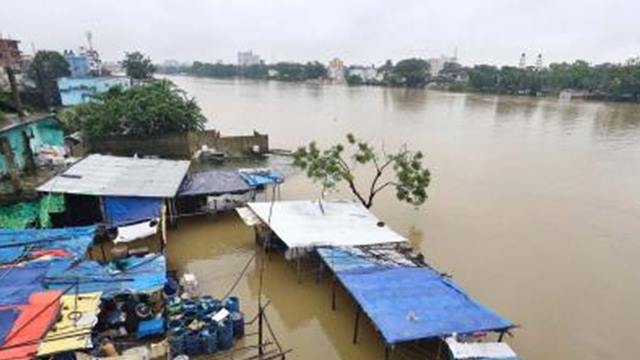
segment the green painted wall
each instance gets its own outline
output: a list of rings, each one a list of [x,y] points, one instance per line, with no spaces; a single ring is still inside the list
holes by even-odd
[[[42,145],[64,146],[64,132],[57,121],[51,115],[41,120],[15,127],[0,133],[0,136],[8,138],[10,144],[13,152],[15,161],[22,170],[25,166],[26,146],[22,133],[25,131],[31,135],[30,144],[32,152],[35,154],[36,150]],[[4,156],[0,154],[0,176],[7,175],[7,168]]]

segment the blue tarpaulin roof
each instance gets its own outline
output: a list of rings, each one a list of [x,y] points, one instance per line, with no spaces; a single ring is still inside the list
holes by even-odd
[[[17,265],[0,268],[0,306],[7,305],[17,305],[27,303],[31,293],[43,290],[42,283],[49,272],[57,263],[53,261],[32,261]],[[63,271],[60,266],[58,271]],[[66,260],[67,264],[70,262]]]
[[[268,169],[245,169],[239,171],[239,174],[246,183],[250,186],[255,187],[273,184],[279,184],[283,182],[284,178],[280,174],[275,171]]]
[[[110,263],[104,266],[95,261],[83,261],[78,264],[67,263],[70,267],[64,268],[56,267],[55,271],[48,272],[45,284],[49,289],[64,289],[73,284],[78,284],[80,293],[102,292],[102,298],[107,299],[119,294],[136,293],[148,293],[161,289],[166,281],[166,261],[163,255],[150,254],[144,257],[135,257],[127,258],[125,268],[118,268],[115,263]]]
[[[106,222],[113,226],[118,226],[135,223],[160,217],[161,209],[163,202],[163,198],[143,197],[126,197],[108,196],[104,198],[105,215],[107,216]]]
[[[454,333],[463,334],[485,331],[504,330],[510,328],[512,324],[469,297],[464,290],[451,281],[432,269],[425,267],[411,267],[374,264],[365,264],[361,267],[351,266],[366,260],[358,258],[345,267],[345,261],[343,257],[334,271],[340,281],[356,300],[382,334],[385,340],[389,344],[428,338],[443,337]],[[332,268],[332,258],[338,250],[320,249],[318,251],[328,266]]]
[[[246,183],[237,171],[214,171],[216,170],[190,174],[184,179],[178,192],[178,196],[213,195],[232,193],[244,193],[253,189],[253,187]]]
[[[19,311],[16,309],[6,309],[4,310],[0,310],[0,345],[4,345],[4,340],[10,331],[13,325],[19,314]]]
[[[10,263],[20,259],[21,256],[33,251],[51,250],[58,249],[65,250],[74,257],[79,258],[83,256],[93,241],[95,232],[95,226],[89,226],[85,227],[80,227],[53,229],[0,229],[0,263]]]

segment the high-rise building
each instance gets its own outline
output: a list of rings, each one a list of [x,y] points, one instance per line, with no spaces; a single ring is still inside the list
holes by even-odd
[[[442,55],[438,58],[431,58],[426,60],[429,65],[429,72],[432,77],[438,76],[440,72],[444,67],[445,63],[458,63],[457,54],[457,49],[456,49],[453,56]]]
[[[238,55],[238,66],[242,67],[262,64],[263,62],[259,55],[255,54],[251,51],[239,51],[237,57]]]
[[[338,58],[334,58],[329,62],[328,71],[328,77],[332,80],[337,83],[343,83],[345,80],[345,69],[344,62]]]

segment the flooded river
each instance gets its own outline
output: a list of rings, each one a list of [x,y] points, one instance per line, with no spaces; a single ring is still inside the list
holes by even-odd
[[[315,139],[323,145],[343,140],[348,131],[390,150],[405,144],[423,151],[433,175],[427,203],[419,209],[398,203],[389,192],[375,202],[373,211],[420,249],[432,265],[450,274],[477,299],[521,326],[508,340],[525,359],[618,359],[634,357],[640,322],[640,109],[637,105],[588,102],[561,103],[555,100],[457,94],[418,90],[309,85],[272,82],[235,81],[174,77],[170,78],[197,99],[212,126],[227,134],[245,134],[255,130],[269,134],[271,147],[290,149]],[[354,311],[348,296],[339,293],[337,312],[331,312],[330,282],[315,284],[312,274],[305,274],[301,285],[296,282],[295,266],[276,256],[266,263],[264,297],[272,302],[268,309],[269,318],[284,347],[294,348],[291,359],[382,359],[382,345],[368,321],[361,327],[360,344],[351,345]],[[203,290],[222,297],[255,251],[252,233],[233,214],[211,218],[189,219],[180,223],[178,230],[171,233],[169,248],[170,265],[197,273]],[[257,265],[251,265],[236,289],[249,316],[255,315],[259,282]],[[281,191],[284,199],[317,198],[319,189],[299,174],[288,178]],[[349,197],[349,193],[343,190],[331,197]]]

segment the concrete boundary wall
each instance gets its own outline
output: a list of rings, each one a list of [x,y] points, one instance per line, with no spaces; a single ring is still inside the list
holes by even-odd
[[[142,156],[157,156],[165,158],[189,158],[205,144],[210,148],[227,153],[229,156],[238,157],[246,156],[254,153],[253,149],[257,149],[259,154],[265,153],[269,151],[268,135],[260,134],[255,131],[253,135],[241,136],[221,136],[217,130],[208,130],[201,132],[168,134],[160,136],[145,138],[126,136],[120,136],[88,141],[88,151],[94,153],[110,154],[121,156],[131,156],[135,154]]]

